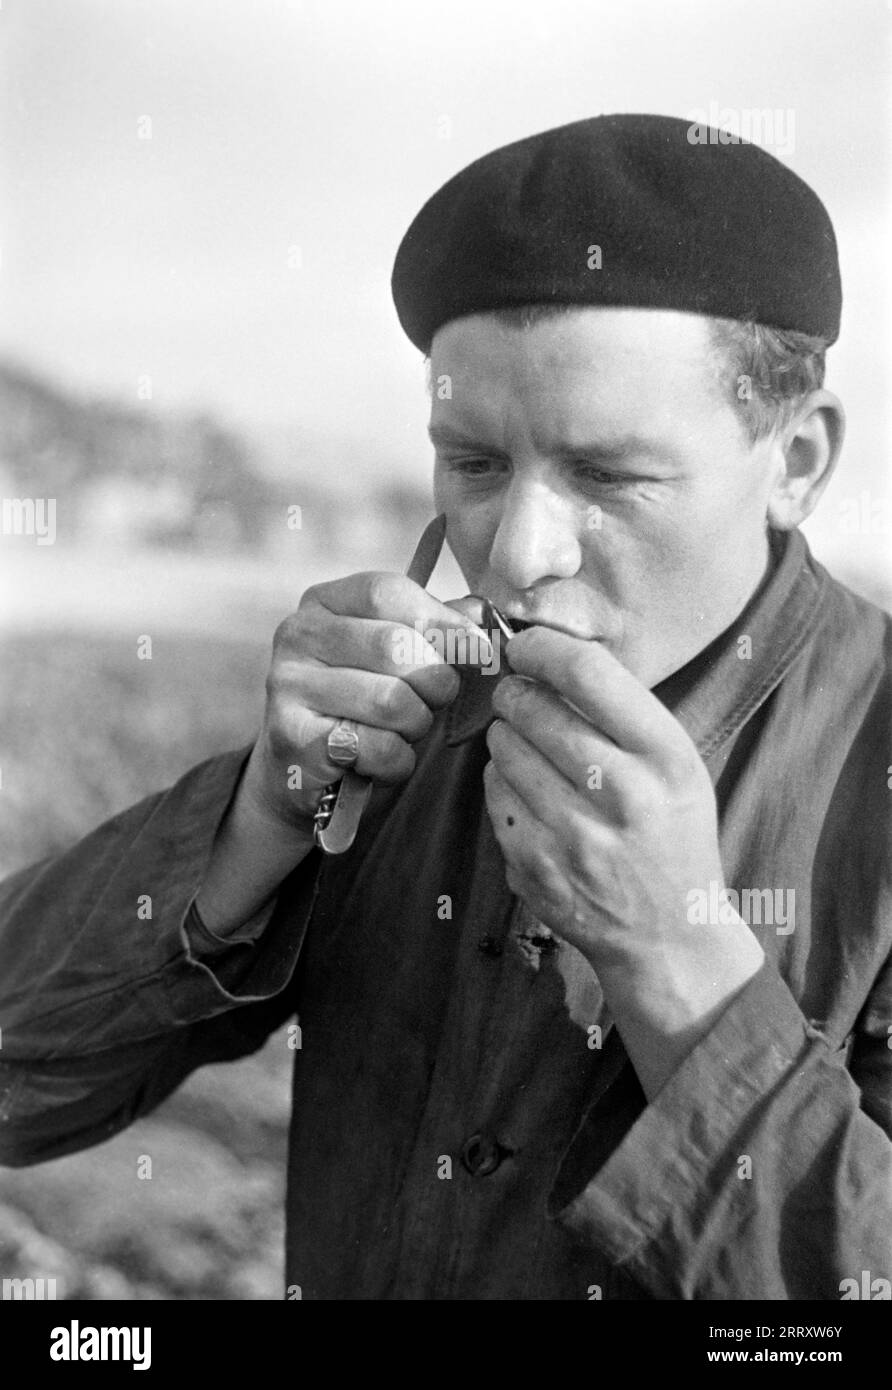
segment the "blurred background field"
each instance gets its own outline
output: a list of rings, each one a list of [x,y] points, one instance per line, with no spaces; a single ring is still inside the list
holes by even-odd
[[[0,1170],[0,1276],[56,1277],[59,1296],[91,1298],[276,1298],[282,1295],[283,1164],[288,1107],[289,1052],[280,1034],[258,1056],[198,1073],[154,1115],[99,1148],[26,1170]],[[245,639],[166,635],[155,639],[152,661],[137,662],[133,641],[53,631],[6,636],[0,668],[0,715],[5,753],[1,841],[8,868],[59,849],[100,821],[149,792],[168,784],[196,761],[249,740],[257,721],[267,644]],[[138,1156],[152,1156],[152,1179],[137,1180]]]
[[[0,1170],[0,1276],[56,1278],[60,1298],[195,1298],[268,1299],[282,1297],[283,1166],[289,1097],[289,1052],[280,1033],[257,1056],[197,1073],[152,1116],[100,1147],[28,1170]],[[119,809],[176,779],[191,763],[249,740],[258,720],[267,642],[166,634],[156,637],[152,661],[137,662],[134,643],[119,636],[49,632],[6,635],[0,667],[0,719],[5,754],[1,844],[8,868],[58,850]],[[152,1179],[137,1180],[138,1158],[152,1156]]]
[[[216,454],[229,440],[224,428],[209,420],[165,422],[167,446],[160,503],[150,482],[138,480],[146,434],[157,429],[136,412],[115,411],[111,428],[105,404],[59,394],[37,378],[0,366],[0,471],[6,470],[3,496],[56,496],[62,524],[54,545],[38,546],[33,535],[0,536],[0,876],[59,851],[120,809],[169,784],[197,761],[253,740],[263,708],[264,682],[275,624],[294,607],[307,584],[361,567],[402,568],[431,509],[423,485],[397,493],[385,477],[357,509],[304,468],[290,491],[269,483],[259,470],[258,452],[243,442],[225,487],[215,474]],[[284,1162],[290,1098],[290,1053],[282,1030],[253,1058],[201,1070],[151,1116],[99,1147],[27,1170],[0,1169],[0,1278],[55,1278],[59,1298],[272,1299],[283,1297]],[[137,1178],[139,1156],[152,1157],[152,1179]],[[138,642],[151,637],[151,660],[139,659]],[[292,506],[301,506],[300,527],[287,525]],[[163,505],[165,487],[178,503]]]

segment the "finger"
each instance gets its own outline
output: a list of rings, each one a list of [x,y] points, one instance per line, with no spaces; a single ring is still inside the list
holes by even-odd
[[[405,575],[382,572],[364,572],[351,575],[339,580],[313,587],[304,597],[320,603],[332,613],[362,618],[379,619],[402,624],[414,629],[416,624],[445,629],[456,626],[456,622],[484,640],[487,633],[461,611],[447,606]]]
[[[516,790],[503,775],[497,763],[493,760],[486,764],[484,771],[484,796],[494,833],[505,855],[516,865],[532,866],[535,855],[535,847],[542,832],[541,824]]]
[[[462,614],[478,627],[486,632],[486,609],[485,600],[478,596],[469,594],[464,596],[446,601],[446,606]]]
[[[512,671],[544,682],[573,704],[600,732],[628,751],[650,752],[664,748],[674,749],[688,739],[682,727],[662,703],[599,642],[582,640],[554,630],[538,626],[519,633],[510,641],[508,650]]]
[[[539,822],[558,834],[566,830],[568,817],[577,812],[580,795],[572,784],[535,748],[505,722],[496,719],[488,728],[486,737],[492,761],[500,775]]]
[[[299,611],[295,618],[295,632],[277,645],[279,654],[287,659],[288,650],[299,652],[300,664],[309,660],[334,671],[351,668],[402,680],[433,710],[450,703],[458,693],[460,682],[458,674],[446,658],[451,651],[461,656],[461,643],[443,643],[435,647],[425,636],[426,630],[411,630],[403,624],[335,615],[318,607]],[[472,639],[461,629],[469,644]]]
[[[327,739],[339,720],[296,703],[277,710],[270,732],[271,746],[275,755],[298,765],[311,781],[323,785],[339,781],[345,770],[343,765],[333,763],[328,756]],[[365,724],[357,719],[358,756],[352,770],[376,782],[392,784],[407,780],[415,769],[415,753],[410,744],[397,733]]]
[[[493,694],[492,705],[494,713],[540,752],[582,795],[617,785],[622,772],[621,763],[627,756],[616,744],[600,735],[597,730],[558,694],[537,680],[509,675],[498,683]]]
[[[558,838],[537,819],[523,800],[505,780],[494,763],[488,763],[484,770],[485,800],[493,831],[505,858],[506,880],[511,891],[522,898],[533,891],[537,900],[550,899],[556,910],[566,906],[567,885]]]
[[[349,580],[307,591],[297,612],[282,623],[276,637],[279,650],[308,650],[320,660],[333,665],[351,665],[389,673],[397,671],[436,707],[450,702],[458,692],[457,682],[436,672],[437,666],[492,666],[495,652],[487,633],[461,610],[441,603],[400,575],[379,575],[351,576]],[[355,579],[370,580],[369,587],[358,586],[362,601],[339,586]],[[340,604],[354,603],[362,612],[337,611]],[[383,619],[363,616],[373,609],[389,612]]]
[[[526,902],[528,909],[543,921],[558,935],[584,953],[592,923],[586,916],[584,929],[580,927],[579,913],[575,908],[572,869],[568,867],[563,841],[539,821],[499,772],[492,762],[484,768],[485,801],[495,835],[504,856],[506,882],[511,892]],[[598,845],[589,838],[596,859],[600,852]]]
[[[429,733],[434,717],[430,708],[404,680],[354,669],[331,669],[318,664],[304,663],[296,668],[284,692],[286,699],[303,704],[329,717],[353,719],[368,726],[396,732],[408,741],[417,741]]]

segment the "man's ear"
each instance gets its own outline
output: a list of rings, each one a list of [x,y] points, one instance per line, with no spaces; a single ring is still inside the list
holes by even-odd
[[[790,530],[806,519],[812,512],[831,477],[842,448],[845,431],[845,411],[839,398],[827,390],[821,389],[808,394],[793,419],[777,439],[778,471],[768,502],[767,515],[770,526],[780,530]]]

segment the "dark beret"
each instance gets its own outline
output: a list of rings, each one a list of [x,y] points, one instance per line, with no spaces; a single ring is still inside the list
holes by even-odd
[[[409,338],[426,353],[436,330],[453,318],[504,307],[543,303],[664,308],[754,322],[835,340],[839,331],[841,292],[836,244],[831,221],[821,201],[804,181],[759,146],[680,118],[618,113],[579,121],[509,144],[474,161],[440,188],[420,210],[399,245],[391,287],[399,319]]]

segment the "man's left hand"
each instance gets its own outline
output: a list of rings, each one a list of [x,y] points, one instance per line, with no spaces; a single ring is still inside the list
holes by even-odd
[[[688,912],[691,890],[724,886],[714,794],[707,769],[680,722],[603,645],[537,626],[511,639],[508,655],[514,675],[503,678],[493,694],[496,719],[487,734],[492,760],[485,773],[486,804],[506,862],[508,885],[542,923],[583,953],[597,973],[616,1022],[648,1097],[652,1098],[730,1000],[760,968],[765,953],[741,918],[706,926],[690,923]]]

